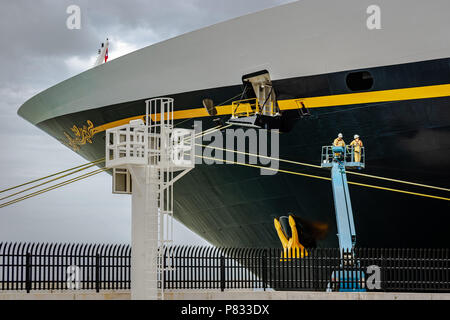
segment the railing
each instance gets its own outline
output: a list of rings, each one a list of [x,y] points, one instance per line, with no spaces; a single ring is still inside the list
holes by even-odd
[[[130,279],[131,247],[127,245],[98,245],[76,244],[44,244],[22,243],[0,243],[0,290],[25,290],[29,292],[33,290],[63,290],[70,289],[68,282],[69,277],[73,276],[75,280],[79,279],[78,289],[95,290],[130,289]]]
[[[260,106],[258,98],[251,98],[248,99],[241,100],[232,102],[232,118],[243,117],[248,117],[257,114],[269,115],[272,116],[276,114],[275,109],[275,102],[271,100],[265,102],[264,106]]]
[[[164,263],[167,269],[160,280],[166,290],[213,289],[217,290],[236,289],[259,289],[324,291],[328,289],[339,291],[346,287],[355,287],[370,291],[427,292],[450,292],[450,262],[449,249],[375,249],[357,248],[352,252],[342,252],[338,249],[310,249],[306,258],[286,258],[283,249],[249,248],[224,248],[181,246],[175,246],[163,251]],[[130,277],[131,249],[129,245],[31,244],[2,243],[0,247],[0,290],[61,290],[74,289],[69,285],[78,282],[77,289],[92,290],[117,290],[130,288]],[[351,274],[358,274],[357,280],[351,278]]]
[[[173,269],[165,274],[165,289],[261,289],[323,291],[330,289],[338,291],[344,287],[352,287],[364,288],[368,291],[433,292],[450,292],[450,258],[448,249],[372,249],[358,248],[351,254],[335,249],[311,249],[305,258],[286,259],[284,249],[259,249],[231,248],[225,249],[202,247],[177,247],[171,260],[165,263],[172,263]],[[364,274],[356,281],[348,280],[351,273]],[[340,273],[346,282],[336,276]],[[351,257],[343,260],[342,256]]]
[[[358,164],[358,166],[365,167],[365,147],[359,147],[357,151],[354,146],[349,145],[344,147],[340,147],[343,151],[342,153],[338,153],[333,149],[337,148],[333,146],[323,146],[321,155],[322,163],[321,163],[323,167],[331,166],[333,160],[336,156],[340,161],[346,161],[349,165],[354,164]]]
[[[250,116],[259,113],[259,103],[258,99],[254,98],[250,98],[252,99],[248,99],[236,101],[235,100],[232,104],[232,116],[233,118],[245,116]]]

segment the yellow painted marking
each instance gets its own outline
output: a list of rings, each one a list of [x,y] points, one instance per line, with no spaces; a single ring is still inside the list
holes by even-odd
[[[394,101],[399,101],[421,99],[441,97],[450,96],[450,84],[445,84],[443,85],[439,85],[419,87],[398,89],[377,91],[357,93],[346,94],[315,97],[298,99],[294,99],[278,101],[281,110],[298,109],[297,101],[303,101],[308,108],[314,108],[360,104]]]

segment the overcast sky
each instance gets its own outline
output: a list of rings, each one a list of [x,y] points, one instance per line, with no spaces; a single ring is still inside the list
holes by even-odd
[[[91,1],[37,0],[1,0],[0,5],[0,126],[0,190],[87,162],[54,139],[19,117],[16,112],[24,102],[41,91],[93,66],[100,43],[109,37],[110,43],[109,57],[112,59],[138,49],[169,38],[232,18],[289,2],[289,0],[99,0]],[[4,208],[0,208],[0,241],[82,242],[129,243],[131,238],[131,196],[111,195],[111,177],[104,173]],[[180,224],[175,225],[175,243],[205,244],[203,240]],[[74,4],[81,8],[81,30],[70,30],[66,28],[67,7]]]

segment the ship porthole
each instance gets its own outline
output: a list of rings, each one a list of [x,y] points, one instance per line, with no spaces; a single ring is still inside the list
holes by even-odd
[[[359,91],[370,90],[373,86],[374,80],[370,72],[366,71],[359,71],[361,72],[357,72],[349,73],[346,78],[346,83],[348,88],[352,91]]]

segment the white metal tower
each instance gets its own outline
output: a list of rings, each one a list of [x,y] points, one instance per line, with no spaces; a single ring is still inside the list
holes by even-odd
[[[173,183],[195,167],[194,130],[174,128],[173,123],[173,98],[159,98],[146,101],[146,113],[145,120],[132,120],[129,124],[106,130],[106,166],[113,169],[113,193],[121,193],[132,194],[132,250],[131,273],[131,293],[132,299],[164,299],[164,292],[163,287],[164,275],[163,250],[173,243]]]

